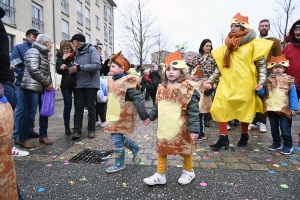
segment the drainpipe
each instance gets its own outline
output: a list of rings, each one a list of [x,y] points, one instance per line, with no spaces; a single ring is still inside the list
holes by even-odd
[[[56,56],[56,35],[55,20],[55,4],[54,0],[52,0],[53,8],[53,38],[54,54],[53,56],[54,62],[55,63]],[[57,83],[57,74],[55,69],[57,68],[54,67],[55,78],[55,84],[54,88],[56,91]],[[55,67],[55,64],[54,64],[54,65]]]

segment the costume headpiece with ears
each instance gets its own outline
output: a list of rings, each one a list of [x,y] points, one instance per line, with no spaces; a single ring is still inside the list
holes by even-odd
[[[114,61],[118,63],[120,65],[124,67],[124,71],[128,71],[130,68],[130,63],[126,60],[124,59],[122,55],[121,56],[122,51],[120,51],[120,52],[111,57],[111,61],[113,62]]]
[[[285,54],[282,54],[282,55],[274,57],[274,56],[271,57],[269,62],[268,63],[267,68],[270,69],[277,65],[281,65],[285,67],[289,67],[289,60],[287,59]]]
[[[231,19],[230,23],[232,24],[232,23],[241,25],[242,26],[247,29],[249,28],[248,17],[249,16],[243,16],[239,13],[238,13]]]
[[[167,66],[171,66],[175,68],[180,69],[188,68],[188,67],[185,62],[181,56],[181,54],[180,50],[175,51],[173,54],[170,54],[166,55],[165,60],[165,65]]]

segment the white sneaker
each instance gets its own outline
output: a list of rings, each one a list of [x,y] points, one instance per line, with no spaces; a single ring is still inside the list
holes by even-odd
[[[16,157],[23,157],[29,155],[29,152],[28,151],[24,151],[17,148],[18,147],[13,146],[12,151],[12,155]]]
[[[95,125],[96,126],[101,126],[101,121],[97,121]]]
[[[106,123],[107,122],[102,122],[100,126],[103,128],[105,127]]]
[[[229,124],[227,126],[227,130],[231,130],[231,128]]]
[[[166,176],[164,174],[160,174],[156,172],[155,174],[147,178],[144,178],[143,181],[145,184],[150,185],[166,184]]]
[[[259,126],[259,131],[262,133],[266,133],[267,131],[267,129],[266,124],[260,123]]]
[[[190,172],[189,172],[185,170],[183,170],[183,172],[181,176],[178,180],[179,185],[180,184],[184,184],[182,185],[188,184],[195,178],[195,174],[194,171]]]
[[[250,131],[254,131],[257,127],[257,126],[253,124],[249,124],[248,127],[249,132]]]

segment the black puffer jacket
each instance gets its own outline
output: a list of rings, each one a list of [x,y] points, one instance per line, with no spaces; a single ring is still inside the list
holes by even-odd
[[[56,70],[58,74],[62,75],[61,83],[60,87],[63,88],[75,88],[76,86],[76,82],[77,74],[75,73],[69,73],[69,68],[72,67],[72,63],[71,62],[75,59],[70,60],[69,58],[65,60],[63,58],[63,54],[60,52],[58,52],[56,56],[57,56],[56,65]],[[60,66],[63,65],[64,63],[67,67],[67,69],[63,70],[60,69]]]
[[[24,75],[22,79],[21,88],[23,90],[31,90],[37,92],[43,92],[45,88],[45,87],[49,87],[52,83],[50,67],[48,59],[48,51],[47,47],[42,44],[34,42],[32,46],[26,53],[24,59],[25,64],[25,68]]]

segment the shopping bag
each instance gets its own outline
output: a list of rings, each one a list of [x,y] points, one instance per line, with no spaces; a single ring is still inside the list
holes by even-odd
[[[106,76],[101,76],[100,79],[100,90],[98,90],[97,95],[97,102],[100,103],[106,103],[107,101],[108,94],[107,93],[107,85],[108,77]]]
[[[55,95],[55,90],[53,89],[51,90],[46,90],[42,93],[41,98],[41,105],[40,114],[41,116],[50,117],[54,115],[54,111]]]

